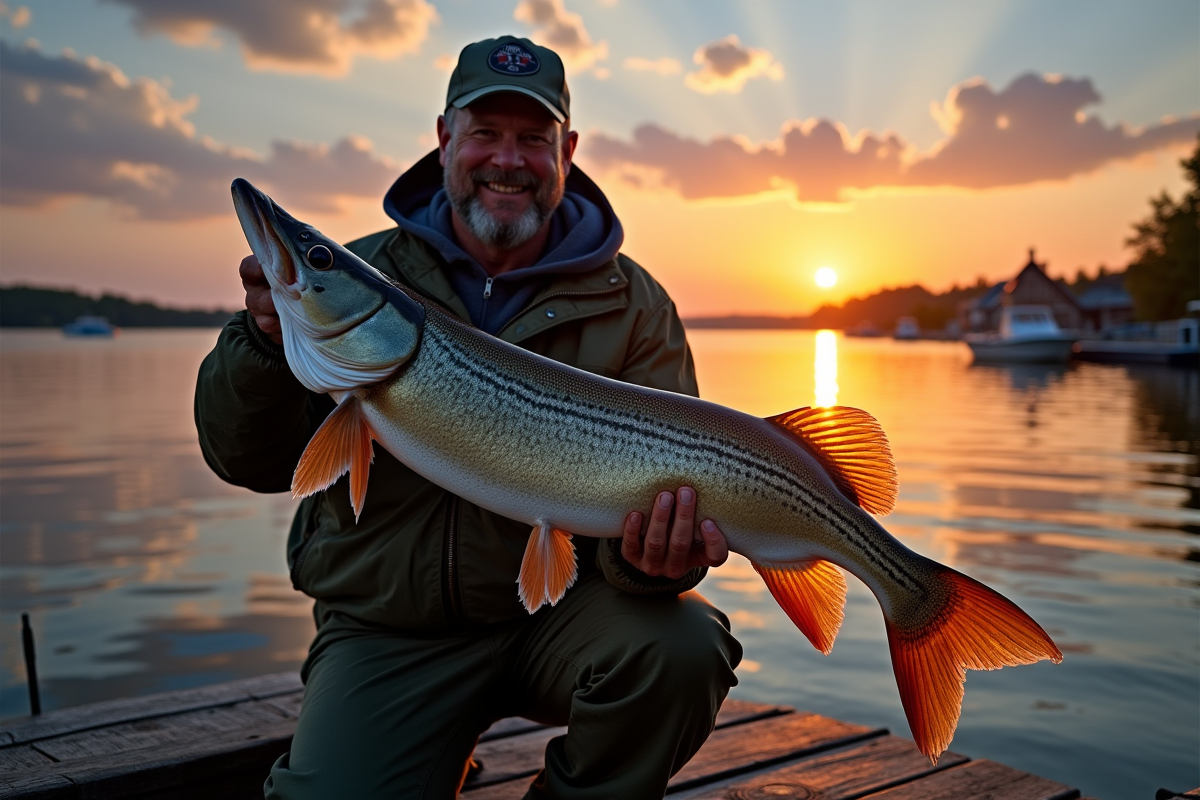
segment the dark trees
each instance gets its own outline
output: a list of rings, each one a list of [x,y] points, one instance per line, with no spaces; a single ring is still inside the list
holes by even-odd
[[[1191,157],[1180,161],[1192,186],[1177,204],[1165,191],[1159,197],[1151,199],[1151,215],[1134,226],[1135,234],[1126,241],[1136,252],[1135,260],[1129,265],[1125,278],[1125,287],[1133,298],[1135,317],[1144,320],[1159,320],[1183,317],[1187,302],[1200,298],[1200,139]]]

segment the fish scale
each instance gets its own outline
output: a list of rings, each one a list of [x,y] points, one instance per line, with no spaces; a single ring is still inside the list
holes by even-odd
[[[493,339],[480,346],[481,334],[428,303],[423,346],[402,374],[363,393],[371,424],[384,440],[394,437],[396,456],[422,475],[437,472],[466,499],[532,525],[540,519],[578,535],[619,537],[632,502],[689,482],[703,499],[705,515],[716,521],[734,550],[790,562],[815,554],[842,564],[871,563],[871,584],[895,591],[888,579],[907,592],[922,593],[909,552],[866,513],[843,498],[807,452],[764,421],[696,398],[662,393],[569,370],[552,361],[526,359],[527,353]],[[598,383],[604,390],[604,405],[589,400],[583,392],[595,391]],[[582,478],[590,478],[586,498],[571,492]]]
[[[348,470],[356,519],[366,499],[373,440],[426,479],[490,511],[533,526],[518,579],[519,596],[530,612],[558,601],[573,583],[577,572],[571,536],[620,537],[626,517],[659,492],[692,485],[732,550],[747,556],[780,606],[817,648],[828,654],[843,618],[846,570],[867,584],[881,605],[902,704],[920,750],[933,761],[949,746],[960,712],[966,670],[1062,659],[1059,650],[1035,621],[995,591],[904,546],[868,512],[887,514],[896,500],[895,468],[885,436],[872,416],[852,408],[800,409],[764,420],[703,400],[599,377],[542,357],[483,333],[396,284],[332,240],[293,218],[241,178],[233,183],[235,206],[244,231],[271,285],[291,371],[311,391],[330,393],[338,404],[309,442],[292,481],[297,497],[325,490]],[[310,263],[306,254],[318,247],[322,256]]]

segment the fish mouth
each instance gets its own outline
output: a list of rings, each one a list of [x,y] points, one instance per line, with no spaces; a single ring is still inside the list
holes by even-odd
[[[244,233],[268,280],[274,287],[282,290],[295,297],[299,296],[298,277],[289,244],[279,233],[278,207],[271,199],[242,177],[233,181],[231,188],[235,209]]]

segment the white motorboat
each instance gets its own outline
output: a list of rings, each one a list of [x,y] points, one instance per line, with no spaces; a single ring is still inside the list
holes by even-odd
[[[897,340],[916,340],[921,338],[921,331],[917,318],[910,316],[903,316],[898,319],[894,332],[893,338]]]
[[[1049,306],[1040,305],[1019,305],[1002,308],[1000,329],[994,332],[967,334],[964,339],[972,351],[976,362],[1062,363],[1069,360],[1075,340],[1060,329]]]

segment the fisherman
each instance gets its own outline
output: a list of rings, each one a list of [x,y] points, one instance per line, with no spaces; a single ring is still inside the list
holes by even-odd
[[[742,653],[725,616],[690,589],[728,556],[724,538],[710,519],[696,525],[698,497],[688,486],[647,499],[650,511],[630,513],[621,538],[575,537],[580,577],[559,603],[530,615],[518,601],[516,580],[530,528],[472,505],[411,471],[382,449],[376,449],[363,515],[356,523],[345,478],[299,504],[286,549],[294,587],[315,598],[316,637],[301,671],[306,694],[291,750],[277,761],[265,786],[267,798],[447,798],[460,788],[479,735],[498,719],[516,715],[569,730],[551,741],[527,798],[657,798],[710,734]],[[637,264],[619,252],[623,229],[601,190],[572,161],[579,134],[570,130],[569,96],[562,61],[554,51],[508,35],[466,46],[451,77],[445,113],[437,119],[438,147],[401,175],[385,196],[384,207],[397,226],[346,245],[367,262],[486,332],[566,364],[630,383],[694,395],[699,393],[684,329],[668,294]],[[261,492],[287,491],[301,452],[334,403],[301,387],[284,360],[280,325],[262,269],[252,255],[240,264],[248,308],[231,319],[200,369],[194,410],[207,464],[224,480]]]

